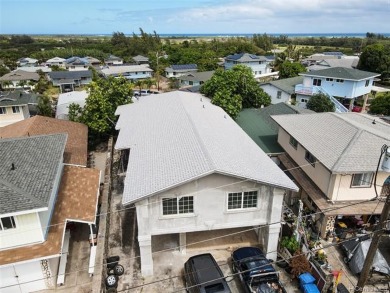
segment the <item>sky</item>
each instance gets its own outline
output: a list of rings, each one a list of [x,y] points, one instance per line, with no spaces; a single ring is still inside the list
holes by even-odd
[[[234,1],[228,0],[51,0],[0,0],[0,34],[111,34],[115,32],[122,32],[126,34],[138,33],[140,28],[149,33],[155,31],[159,34],[221,34],[286,33],[364,33],[368,32],[381,33],[390,33],[390,0],[238,0]]]

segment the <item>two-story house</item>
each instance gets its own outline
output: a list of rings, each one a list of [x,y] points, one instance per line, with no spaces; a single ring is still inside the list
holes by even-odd
[[[36,114],[36,107],[38,104],[38,98],[36,94],[31,93],[27,93],[23,91],[12,91],[14,92],[0,93],[0,128],[10,124],[29,118],[31,114]]]
[[[95,224],[98,198],[100,171],[93,169],[85,168],[86,162],[86,145],[87,127],[78,123],[63,121],[45,117],[33,118],[0,129],[0,161],[0,224],[0,291],[9,292],[31,292],[47,289],[55,289],[57,282],[57,278],[65,278],[64,271],[68,250],[67,246],[69,242],[70,232],[66,230],[67,222],[77,222],[91,225]],[[80,136],[85,140],[80,142]]]
[[[296,100],[299,107],[306,107],[307,102],[311,96],[318,93],[322,93],[328,96],[336,106],[336,112],[343,112],[352,111],[355,100],[360,99],[362,100],[362,110],[364,112],[369,92],[370,94],[374,79],[374,78],[380,76],[380,74],[360,70],[351,68],[339,67],[333,67],[331,68],[304,73],[300,73],[303,78],[303,82],[295,86]]]
[[[112,66],[101,69],[102,74],[107,77],[110,76],[117,77],[122,76],[126,78],[127,79],[134,80],[151,78],[152,76],[153,70],[147,66],[143,65],[120,65],[116,66]]]
[[[33,66],[33,67],[38,65],[38,60],[33,58],[25,57],[20,59],[16,62],[18,67],[26,67]]]
[[[189,87],[200,86],[211,78],[215,71],[207,71],[203,72],[194,72],[178,77],[180,87]]]
[[[133,61],[138,65],[149,65],[149,58],[141,55],[137,55],[137,56],[132,57]]]
[[[123,65],[123,59],[119,57],[113,55],[109,55],[104,61],[104,64],[108,66]]]
[[[120,116],[116,126],[119,133],[115,148],[128,155],[128,160],[122,204],[126,206],[134,204],[136,208],[142,275],[153,275],[153,257],[152,242],[160,235],[178,235],[177,241],[183,253],[189,244],[193,242],[192,232],[203,232],[204,237],[209,237],[213,231],[234,228],[253,228],[258,234],[258,240],[269,258],[276,258],[283,198],[286,190],[297,190],[296,186],[220,107],[213,105],[210,100],[199,94],[177,91],[150,96],[136,103],[118,107],[116,114]]]
[[[170,66],[165,68],[165,76],[168,78],[177,78],[184,75],[188,75],[190,73],[197,72],[198,69],[196,64],[181,64],[179,65],[172,65]]]
[[[377,118],[365,114],[348,112],[350,113],[323,113],[292,115],[280,115],[271,117],[279,124],[278,142],[286,152],[278,157],[283,165],[295,179],[297,184],[301,187],[301,199],[312,212],[320,212],[316,216],[317,224],[322,236],[325,236],[328,231],[333,232],[335,221],[352,217],[360,218],[365,223],[381,213],[384,203],[377,200],[369,201],[376,197],[376,192],[381,196],[382,186],[390,174],[380,168],[375,176],[383,144],[390,145],[390,124],[384,122]]]
[[[88,85],[92,80],[92,70],[87,70],[79,71],[56,71],[48,73],[48,79],[52,82],[53,86],[58,86],[61,93],[65,92],[74,91],[76,87],[79,87],[84,85]]]
[[[255,78],[260,78],[269,75],[272,71],[270,66],[271,60],[264,56],[260,56],[252,54],[244,53],[235,54],[225,57],[224,66],[225,70],[229,70],[236,65],[244,65],[250,67],[252,71]]]
[[[73,57],[71,57],[65,60],[65,68],[70,71],[83,71],[88,70],[89,66],[91,66],[91,65],[88,60],[88,59],[75,56]]]
[[[58,57],[54,57],[50,59],[49,59],[45,62],[47,66],[51,67],[52,66],[56,66],[64,68],[65,67],[65,63],[66,59]]]
[[[19,89],[32,88],[33,86],[32,84],[38,81],[39,79],[39,74],[35,72],[29,72],[21,69],[17,69],[2,76],[0,79],[1,86],[3,90],[10,89]]]

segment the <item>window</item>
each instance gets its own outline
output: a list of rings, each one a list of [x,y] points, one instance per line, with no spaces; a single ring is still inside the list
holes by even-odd
[[[315,165],[316,159],[310,152],[306,151],[305,155],[305,159],[314,167]]]
[[[366,80],[365,85],[365,87],[368,87],[370,83],[370,81],[368,80]]]
[[[277,99],[281,99],[282,92],[281,91],[277,91]]]
[[[15,221],[13,216],[9,217],[6,217],[0,218],[0,231],[5,230],[16,228]]]
[[[2,114],[6,114],[7,112],[5,107],[0,107],[0,116]]]
[[[353,174],[352,179],[351,187],[371,187],[372,180],[373,176],[373,173],[362,173],[358,174]]]
[[[308,101],[308,99],[303,99],[302,97],[301,102],[303,103],[307,103]]]
[[[296,139],[291,136],[290,137],[290,143],[296,150],[298,146],[298,143]]]
[[[344,81],[343,79],[336,79],[336,82],[341,83],[345,82]]]
[[[318,79],[314,78],[313,81],[313,85],[316,86],[321,86],[321,79]]]
[[[326,78],[326,81],[330,81],[329,82],[333,81],[333,78]]]
[[[20,113],[20,109],[19,106],[12,106],[12,112],[15,113]]]
[[[164,198],[162,199],[163,211],[163,215],[170,215],[185,214],[194,213],[193,196],[186,196],[188,197],[168,198]]]
[[[249,191],[247,192],[229,193],[228,196],[228,210],[243,209],[252,208],[256,208],[257,206],[257,191]]]

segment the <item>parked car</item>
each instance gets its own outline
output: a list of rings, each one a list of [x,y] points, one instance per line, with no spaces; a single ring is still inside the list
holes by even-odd
[[[230,289],[220,268],[214,258],[210,253],[206,253],[190,257],[184,266],[184,274],[185,284],[187,292],[194,293],[231,293]]]
[[[133,95],[136,96],[141,96],[139,95],[144,96],[151,95],[151,91],[149,90],[143,89],[142,88],[141,93],[138,91],[133,91]]]
[[[232,253],[232,268],[234,273],[238,273],[239,278],[246,293],[286,293],[286,292],[279,280],[278,272],[272,267],[272,260],[268,260],[260,248],[252,247],[243,247],[236,250]]]

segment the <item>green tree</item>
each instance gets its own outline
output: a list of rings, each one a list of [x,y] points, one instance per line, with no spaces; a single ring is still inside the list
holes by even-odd
[[[40,95],[42,96],[38,96],[38,107],[37,105],[38,114],[43,116],[52,117],[53,117],[53,110],[50,98],[49,97],[45,95]]]
[[[385,95],[376,97],[371,103],[369,112],[373,114],[377,114],[386,115],[386,116],[390,115],[390,92],[387,92]]]
[[[79,104],[75,103],[71,103],[68,108],[68,119],[71,121],[77,122],[81,122],[81,116],[83,112],[83,109]]]
[[[144,83],[147,87],[148,89],[149,91],[153,85],[156,85],[156,81],[153,79],[149,78],[145,80]]]
[[[118,106],[131,103],[133,93],[131,84],[123,77],[118,78],[110,77],[106,79],[99,78],[97,81],[93,81],[89,86],[89,94],[86,100],[85,106],[81,109],[75,106],[72,106],[70,116],[74,121],[80,122],[86,124],[93,133],[100,134],[108,134],[114,131],[117,118],[115,112]]]
[[[309,100],[306,105],[308,109],[309,109],[316,112],[335,112],[335,106],[333,103],[325,94],[320,93],[312,96]]]
[[[10,72],[10,71],[5,65],[1,64],[0,65],[0,77]]]
[[[294,77],[298,76],[299,73],[305,72],[307,71],[305,67],[301,64],[297,62],[291,62],[287,60],[285,61],[279,65],[279,79]]]
[[[138,86],[139,92],[140,96],[141,95],[141,91],[144,84],[144,81],[139,79],[137,80],[136,80],[134,84],[137,89]]]
[[[10,81],[2,81],[1,84],[2,89],[5,90],[3,89],[7,89],[12,85],[14,84]]]
[[[17,85],[20,87],[22,87],[22,89],[26,88],[24,87],[29,83],[25,80],[20,80]]]
[[[243,108],[248,108],[253,107],[257,108],[269,105],[271,100],[270,96],[261,89],[253,76],[252,70],[248,67],[243,65],[235,65],[232,69],[224,71],[220,69],[215,72],[211,79],[204,84],[201,89],[201,92],[211,99],[213,103],[221,107],[234,119],[241,110]]]
[[[379,43],[374,44],[365,47],[359,59],[359,62],[357,68],[362,70],[379,73],[382,75],[382,78],[386,78],[390,77],[390,45],[386,45]]]

